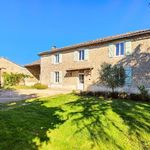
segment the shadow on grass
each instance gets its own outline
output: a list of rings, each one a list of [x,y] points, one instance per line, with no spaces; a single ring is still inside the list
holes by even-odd
[[[131,102],[133,101],[116,100],[108,101],[98,98],[82,96],[76,101],[67,103],[67,105],[71,107],[72,109],[76,107],[80,107],[81,108],[77,111],[73,111],[68,114],[72,119],[72,122],[76,124],[78,128],[78,130],[74,133],[76,134],[86,130],[94,144],[93,146],[96,144],[100,146],[100,141],[105,144],[109,143],[113,143],[114,146],[119,149],[123,149],[123,147],[121,147],[121,143],[118,143],[111,133],[109,132],[114,132],[113,129],[117,130],[119,132],[125,136],[130,142],[130,136],[131,134],[135,134],[144,149],[147,149],[150,145],[147,145],[149,141],[144,141],[140,136],[141,132],[150,132],[150,119],[148,114],[150,114],[150,105],[145,105],[141,103]],[[124,133],[121,124],[128,127],[129,129],[128,133]],[[119,123],[118,124],[116,119],[117,115],[121,121],[122,120],[123,121]],[[111,115],[110,111],[112,111],[112,117]]]
[[[16,149],[18,150],[23,149],[21,150],[32,149],[38,149],[37,145],[34,143],[33,139],[37,138],[42,142],[46,142],[50,141],[49,137],[47,137],[47,132],[56,128],[60,125],[64,123],[65,119],[64,121],[59,114],[59,113],[64,111],[61,108],[57,107],[52,107],[48,108],[44,106],[42,101],[35,101],[31,102],[25,102],[18,106],[11,106],[15,108],[11,109],[7,110],[8,111],[2,110],[0,112],[0,149],[7,149],[12,150]]]
[[[112,104],[111,103],[112,110],[116,113],[122,118],[124,122],[129,128],[129,135],[130,135],[134,134],[139,142],[143,149],[148,150],[150,148],[150,105],[148,105],[145,103],[136,102],[126,101],[120,101],[114,100]],[[147,137],[149,140],[144,140],[142,134],[146,133],[145,132],[149,134],[149,138]]]
[[[94,144],[100,145],[99,141],[100,142],[101,141],[107,144],[107,142],[114,142],[110,135],[109,135],[105,129],[109,126],[107,118],[105,117],[108,110],[111,109],[111,104],[108,102],[98,99],[99,98],[89,97],[84,96],[80,98],[77,101],[66,104],[72,107],[72,110],[75,106],[82,108],[78,111],[69,113],[68,115],[73,118],[72,121],[72,122],[77,124],[78,128],[78,130],[74,133],[76,134],[86,130],[88,132],[90,139],[91,140],[95,143]],[[115,143],[117,148],[122,148],[117,144]]]

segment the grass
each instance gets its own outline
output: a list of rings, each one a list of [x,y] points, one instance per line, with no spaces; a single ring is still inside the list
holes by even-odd
[[[25,101],[15,102],[7,104],[0,104],[0,149],[17,150],[33,150],[37,149],[46,150],[107,150],[115,150],[119,149],[126,150],[143,150],[150,149],[150,103],[138,102],[131,101],[127,100],[105,100],[102,98],[79,96],[72,94],[68,94],[66,95],[60,95],[47,98],[27,100]]]

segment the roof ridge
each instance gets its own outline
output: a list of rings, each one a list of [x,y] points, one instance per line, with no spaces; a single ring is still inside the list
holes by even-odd
[[[86,46],[89,44],[89,45],[96,44],[98,42],[104,42],[113,40],[117,39],[124,38],[127,36],[135,36],[139,34],[141,34],[150,33],[150,29],[143,29],[145,30],[140,30],[128,32],[115,35],[109,36],[104,37],[96,39],[97,40],[92,40],[84,42],[83,42],[76,44],[65,46],[66,47],[57,48],[54,50],[50,51],[46,51],[39,53],[39,56],[47,54],[54,52],[61,51],[59,50],[69,49],[81,47]]]
[[[20,68],[24,69],[24,67],[16,63],[8,58],[1,56],[0,55],[0,59],[4,59],[18,66],[18,67],[22,67]]]

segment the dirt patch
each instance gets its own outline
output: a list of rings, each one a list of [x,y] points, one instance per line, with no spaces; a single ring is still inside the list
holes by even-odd
[[[60,89],[62,90],[50,89],[43,90],[29,89],[23,89],[19,90],[0,90],[0,103],[10,102],[14,101],[18,101],[28,99],[39,97],[46,97],[59,94],[63,94],[70,93],[71,91]]]

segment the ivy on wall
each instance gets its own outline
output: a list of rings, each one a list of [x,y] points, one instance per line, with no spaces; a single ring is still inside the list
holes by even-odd
[[[7,72],[3,73],[4,85],[5,86],[13,86],[17,85],[21,82],[24,82],[25,78],[29,78],[31,76],[21,73],[5,73]]]

